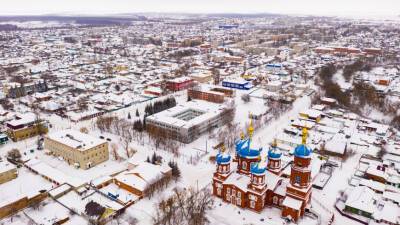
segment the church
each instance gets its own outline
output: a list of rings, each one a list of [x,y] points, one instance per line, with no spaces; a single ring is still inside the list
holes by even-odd
[[[242,134],[240,139],[235,144],[235,157],[225,152],[224,146],[216,156],[216,171],[214,172],[212,185],[213,189],[213,195],[220,198],[225,202],[260,213],[265,207],[276,207],[282,209],[282,216],[298,221],[304,214],[307,206],[311,198],[311,149],[306,145],[307,135],[307,130],[303,129],[302,143],[295,148],[294,153],[294,159],[291,165],[291,173],[289,179],[282,176],[283,171],[281,158],[282,152],[276,146],[275,142],[268,151],[264,160],[261,157],[262,148],[253,148],[252,143],[252,135],[254,130],[251,122],[248,131],[248,138]]]

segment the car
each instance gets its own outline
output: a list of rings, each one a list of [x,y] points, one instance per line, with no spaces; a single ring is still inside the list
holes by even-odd
[[[110,141],[111,141],[111,138],[108,138],[105,140]]]
[[[104,139],[104,136],[99,136],[100,139]]]

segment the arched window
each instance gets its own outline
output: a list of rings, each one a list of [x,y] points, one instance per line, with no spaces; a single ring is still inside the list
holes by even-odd
[[[255,202],[254,201],[250,201],[250,208],[255,208]]]
[[[276,206],[278,203],[278,198],[279,197],[275,196],[273,198],[273,202]]]
[[[295,178],[295,183],[300,184],[300,176],[297,175]]]
[[[242,163],[242,169],[246,170],[247,166],[247,164],[244,160]]]

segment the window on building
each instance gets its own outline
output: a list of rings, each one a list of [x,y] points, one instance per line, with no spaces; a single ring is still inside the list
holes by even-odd
[[[251,200],[250,203],[250,208],[253,208],[254,210],[255,206],[255,201]]]
[[[221,191],[222,191],[220,187],[218,187],[217,190],[217,195],[220,196],[221,195]]]
[[[273,198],[273,203],[277,205],[278,203],[278,198],[279,197],[275,196]]]
[[[227,194],[230,195],[230,188],[227,188]]]
[[[300,183],[300,176],[296,175],[298,176],[295,176],[295,183],[301,184]]]
[[[241,195],[241,192],[239,191],[238,190],[237,195],[240,199]]]
[[[241,198],[237,198],[237,205],[241,205]]]
[[[247,163],[244,161],[242,164],[242,169],[246,170],[247,166]]]

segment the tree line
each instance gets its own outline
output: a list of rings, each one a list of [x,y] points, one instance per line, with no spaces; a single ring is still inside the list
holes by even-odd
[[[153,103],[155,104],[149,103],[151,104],[146,105],[145,110],[145,116],[149,116],[165,110],[176,106],[176,101],[174,97],[169,97],[161,101],[157,101]]]

